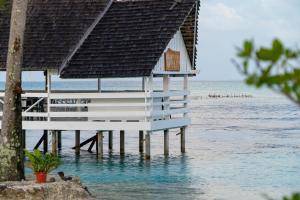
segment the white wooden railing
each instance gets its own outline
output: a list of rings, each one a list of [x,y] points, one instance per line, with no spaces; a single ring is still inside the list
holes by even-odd
[[[158,122],[163,123],[163,121],[178,120],[182,119],[187,121],[188,105],[189,101],[187,98],[189,91],[169,91],[167,92],[114,92],[92,93],[26,93],[22,95],[23,105],[23,121],[37,122],[41,121],[48,122],[116,122],[144,122],[151,123]],[[4,93],[0,93],[0,106],[3,107],[3,103]],[[25,102],[28,102],[28,100],[33,100],[27,106]],[[3,113],[1,108],[0,117],[2,118]]]

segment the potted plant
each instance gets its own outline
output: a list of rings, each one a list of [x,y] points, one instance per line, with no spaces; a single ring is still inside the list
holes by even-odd
[[[26,150],[23,151],[25,151],[25,155],[29,158],[30,162],[30,166],[33,170],[36,176],[36,179],[37,183],[45,183],[47,178],[47,174],[54,169],[58,167],[60,163],[60,159],[56,156],[50,153],[47,153],[43,155],[40,151],[36,149],[32,153]]]

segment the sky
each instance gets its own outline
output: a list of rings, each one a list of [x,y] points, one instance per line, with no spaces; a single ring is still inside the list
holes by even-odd
[[[277,38],[281,39],[288,47],[295,47],[300,44],[300,0],[202,0],[200,9],[198,26],[199,28],[197,49],[198,47],[197,67],[200,72],[197,79],[202,80],[242,80],[243,78],[232,64],[231,59],[235,57],[237,46],[241,47],[244,39],[254,39],[256,46],[267,45],[271,44],[272,39]]]
[[[201,0],[201,6],[199,14],[198,30],[198,43],[197,47],[198,51],[197,63],[197,69],[201,71],[195,79],[202,80],[216,81],[225,80],[242,80],[243,78],[232,64],[231,59],[235,57],[236,52],[235,48],[242,45],[244,39],[254,39],[257,46],[266,45],[270,45],[273,38],[280,38],[289,48],[300,44],[300,0]],[[22,77],[24,81],[36,81],[42,78],[42,73],[34,74],[28,73]],[[4,80],[4,73],[0,73],[0,80]]]

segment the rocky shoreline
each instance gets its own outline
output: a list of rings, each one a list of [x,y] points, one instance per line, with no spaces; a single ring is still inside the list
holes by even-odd
[[[44,184],[39,184],[32,180],[23,181],[17,182],[0,182],[0,200],[12,200],[10,199],[18,200],[42,200],[40,199],[47,200],[56,200],[60,199],[69,200],[78,200],[93,199],[85,186],[82,185],[79,178],[72,178],[72,180],[64,181],[60,177],[56,176],[52,176],[48,178],[48,182]]]

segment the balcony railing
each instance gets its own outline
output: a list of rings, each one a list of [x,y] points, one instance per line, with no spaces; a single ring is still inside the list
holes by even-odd
[[[22,94],[23,122],[40,122],[40,123],[31,123],[35,128],[40,124],[41,129],[48,129],[47,123],[52,124],[56,122],[60,124],[60,128],[63,128],[63,124],[70,126],[69,122],[75,125],[79,122],[84,125],[98,124],[102,123],[108,125],[109,122],[112,127],[114,123],[120,125],[126,123],[136,123],[147,124],[147,129],[156,129],[156,125],[163,127],[162,123],[167,122],[173,122],[171,126],[177,126],[178,122],[190,123],[187,114],[189,113],[187,97],[189,93],[188,91],[169,91],[167,92],[156,91],[152,92],[124,92],[82,93],[72,93],[66,92],[54,93],[30,92]],[[4,93],[0,93],[0,116],[2,120],[2,113]],[[26,127],[30,128],[30,123]],[[137,130],[143,128],[136,127]]]

